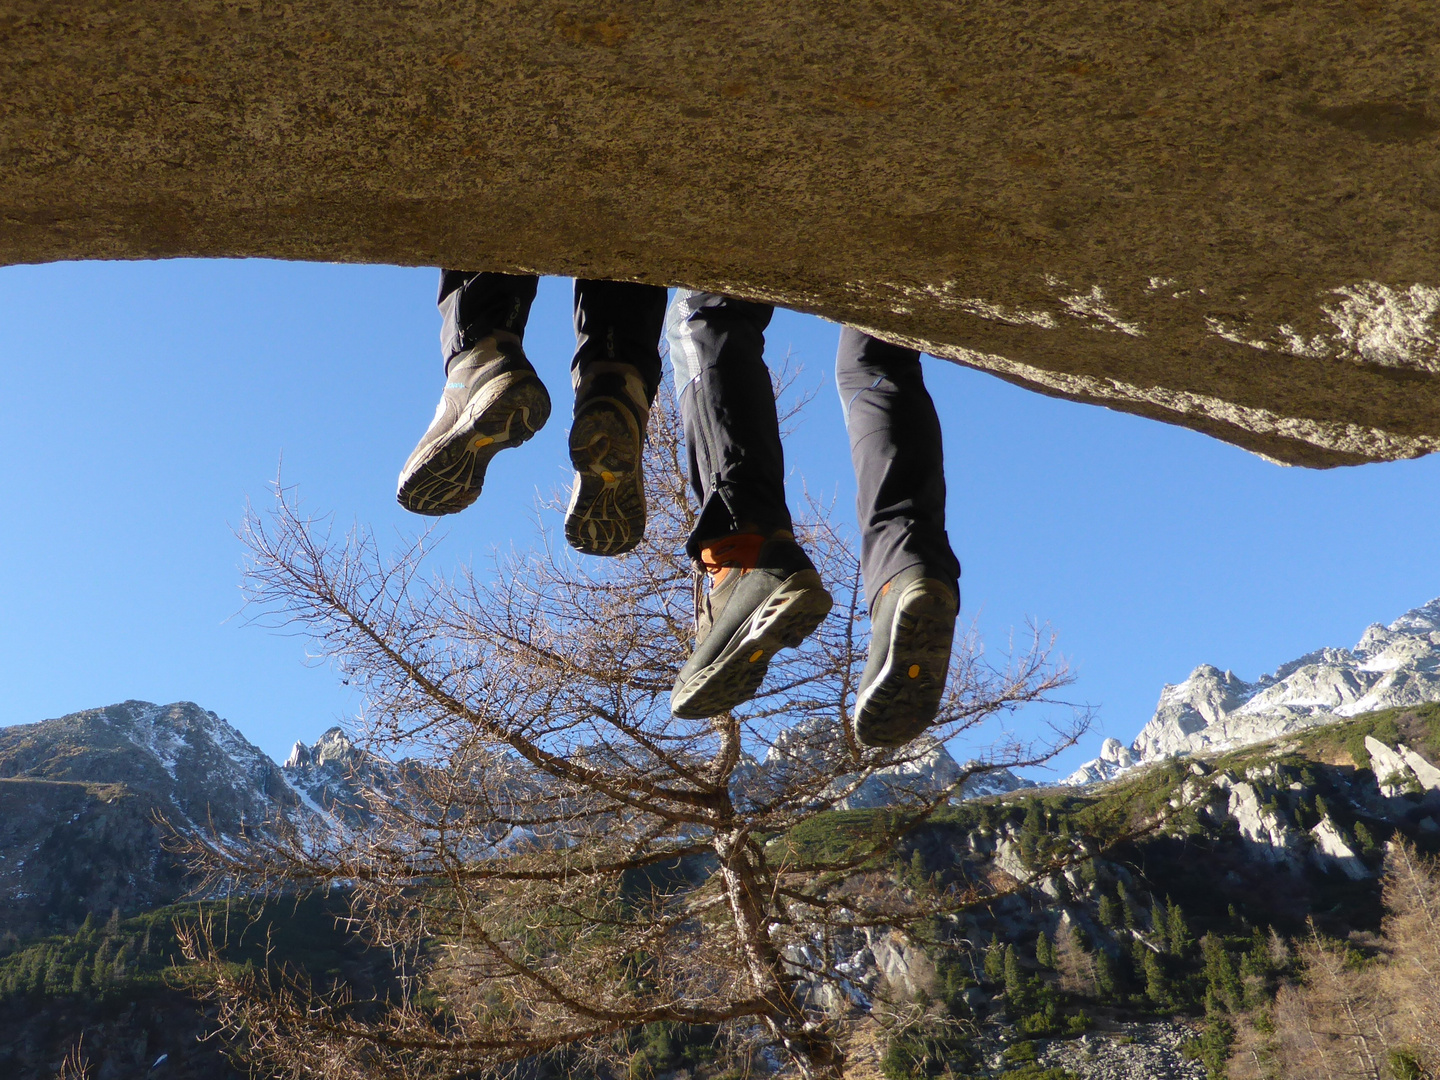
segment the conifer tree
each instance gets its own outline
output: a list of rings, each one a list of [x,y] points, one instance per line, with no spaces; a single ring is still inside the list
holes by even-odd
[[[1006,945],[1003,955],[1003,975],[1007,1008],[1016,1016],[1027,1009],[1030,1001],[1029,982],[1021,966],[1017,949],[1012,942]]]
[[[1169,980],[1166,974],[1159,955],[1147,947],[1144,951],[1141,973],[1144,979],[1146,996],[1157,1009],[1164,1009],[1171,1005],[1172,997]]]
[[[1082,996],[1093,996],[1097,989],[1094,959],[1085,948],[1073,921],[1067,918],[1062,920],[1057,930],[1055,948],[1055,967],[1060,976],[1060,988],[1067,993]]]
[[[1056,966],[1056,953],[1054,944],[1048,934],[1042,929],[1037,936],[1035,950],[1037,963],[1043,968],[1053,970]]]
[[[94,957],[91,979],[91,983],[97,994],[103,994],[110,984],[111,980],[111,943],[109,938],[104,938]]]
[[[1100,994],[1111,999],[1119,997],[1122,989],[1118,969],[1115,961],[1105,949],[1099,948],[1094,954],[1095,981]]]
[[[1124,925],[1128,929],[1135,929],[1135,918],[1133,902],[1123,881],[1117,883],[1117,892],[1120,915]]]
[[[30,995],[37,997],[43,994],[46,986],[51,957],[50,950],[48,947],[35,950],[35,959],[31,970],[28,991]]]
[[[1213,1001],[1230,1013],[1239,1013],[1242,1007],[1243,989],[1233,961],[1220,936],[1208,932],[1200,941],[1207,998]]]
[[[983,960],[983,971],[987,981],[997,985],[1003,983],[1004,975],[1005,945],[997,938],[986,948]]]
[[[1118,929],[1122,923],[1122,918],[1120,910],[1120,905],[1114,897],[1108,893],[1103,893],[1100,898],[1098,906],[1098,921],[1108,929]]]
[[[1182,958],[1188,954],[1193,944],[1193,938],[1183,911],[1178,904],[1173,903],[1169,906],[1166,931],[1166,941],[1168,950],[1171,955]]]

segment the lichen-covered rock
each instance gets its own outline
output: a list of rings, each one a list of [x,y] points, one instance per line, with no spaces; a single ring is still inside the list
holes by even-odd
[[[248,256],[513,269],[688,284],[764,298],[860,326],[1049,394],[1093,402],[1194,428],[1290,463],[1333,465],[1420,455],[1440,448],[1440,202],[1437,20],[1423,0],[1187,6],[1070,0],[820,6],[813,0],[756,0],[703,7],[582,0],[397,5],[384,0],[174,4],[157,0],[9,0],[0,10],[0,262],[181,256]]]

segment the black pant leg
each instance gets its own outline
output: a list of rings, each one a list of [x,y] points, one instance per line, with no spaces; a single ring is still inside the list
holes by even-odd
[[[577,344],[572,364],[572,380],[577,384],[585,366],[596,361],[628,362],[636,367],[645,386],[648,400],[653,401],[661,376],[659,341],[663,331],[668,291],[660,286],[576,278],[574,286],[574,320]]]
[[[857,513],[861,534],[861,559],[867,597],[872,608],[881,587],[898,573],[915,565],[958,587],[960,567],[945,530],[946,499],[941,428],[934,404],[924,385],[919,353],[844,327],[841,334],[836,363],[836,381],[844,411],[857,483]]]
[[[514,275],[441,269],[438,305],[442,316],[441,345],[447,369],[451,359],[497,331],[512,333],[522,340],[530,309],[537,291],[538,278],[532,275]]]
[[[763,358],[764,332],[773,313],[773,306],[706,293],[680,289],[667,319],[667,337],[686,436],[692,485],[701,505],[699,520],[686,546],[692,558],[698,559],[702,546],[746,526],[767,533],[792,527],[784,490],[784,463],[772,382]]]

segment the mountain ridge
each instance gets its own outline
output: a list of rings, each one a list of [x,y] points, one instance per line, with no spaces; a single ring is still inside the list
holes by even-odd
[[[1388,625],[1372,623],[1352,649],[1322,647],[1278,666],[1275,671],[1249,682],[1207,663],[1199,664],[1184,682],[1164,685],[1154,713],[1129,746],[1107,738],[1098,757],[1085,762],[1061,783],[1066,786],[1078,786],[1110,780],[1129,769],[1186,754],[1219,752],[1260,743],[1285,734],[1387,708],[1407,707],[1440,700],[1440,601],[1440,596],[1402,614]]]
[[[222,839],[262,827],[277,815],[312,832],[363,827],[372,821],[371,799],[395,799],[402,791],[402,773],[414,763],[389,761],[359,746],[337,725],[326,730],[312,743],[297,741],[283,764],[277,764],[226,720],[190,701],[163,705],[133,700],[29,724],[0,728],[0,898],[10,909],[0,928],[22,933],[79,923],[88,914],[103,918],[113,909],[129,912],[175,901],[196,885],[165,847],[165,829],[217,832]],[[873,775],[844,801],[845,809],[885,805],[895,784],[939,792],[956,782],[964,768],[936,742],[911,762]],[[961,789],[960,799],[1002,794],[1034,785],[1002,769],[972,777]],[[783,767],[787,754],[804,752],[781,739],[763,762],[751,762],[737,782],[763,782],[763,772]]]

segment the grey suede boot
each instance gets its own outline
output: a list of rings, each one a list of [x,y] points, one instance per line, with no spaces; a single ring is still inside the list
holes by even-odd
[[[544,425],[551,408],[548,393],[513,335],[498,333],[452,358],[447,367],[447,383],[431,424],[408,459],[400,475],[396,499],[408,510],[428,516],[459,512],[473,503],[480,493],[489,461],[498,451],[525,442]]]
[[[697,615],[697,639],[694,652],[680,672],[671,694],[671,711],[677,718],[696,719],[719,715],[750,699],[760,688],[771,657],[782,648],[798,646],[820,624],[832,606],[832,599],[802,548],[789,536],[768,539],[756,534],[739,534],[716,541],[702,550],[702,562],[710,576],[710,589]]]

